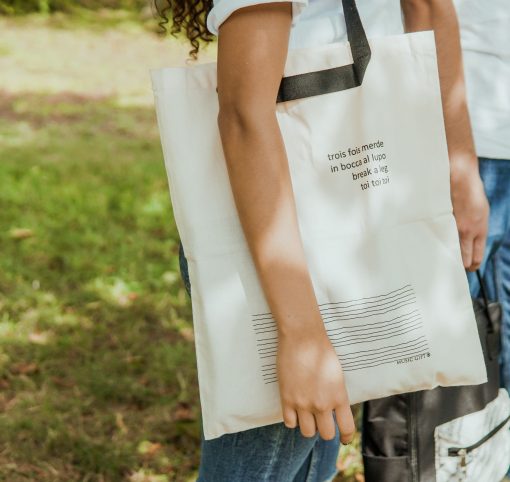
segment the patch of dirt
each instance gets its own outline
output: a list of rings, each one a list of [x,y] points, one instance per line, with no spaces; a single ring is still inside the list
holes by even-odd
[[[60,123],[77,121],[83,118],[83,113],[80,108],[84,103],[93,104],[97,104],[112,100],[110,96],[102,95],[97,95],[91,96],[69,92],[63,92],[55,94],[43,95],[29,93],[21,94],[13,94],[0,90],[0,118],[8,121],[17,122],[27,122],[33,127],[38,128],[50,123]],[[74,105],[78,107],[75,111],[63,112],[56,111],[51,111],[51,106],[58,106],[63,104],[68,105]],[[45,108],[42,113],[40,107],[44,104]]]

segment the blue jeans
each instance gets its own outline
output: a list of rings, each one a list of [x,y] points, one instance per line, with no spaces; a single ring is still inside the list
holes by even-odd
[[[227,434],[212,440],[205,440],[202,425],[201,440],[201,458],[197,482],[329,482],[337,472],[336,465],[340,443],[338,427],[335,423],[336,431],[335,439],[323,440],[318,432],[312,437],[305,437],[301,434],[299,426],[293,429],[287,427],[281,422],[239,432]],[[179,247],[179,260],[181,276],[188,293],[191,297],[191,288],[186,257],[181,243]]]
[[[486,285],[489,298],[501,302],[503,309],[502,338],[502,351],[500,360],[501,372],[501,383],[510,393],[510,160],[480,158],[480,172],[491,209],[489,221],[489,230],[484,259],[480,269]],[[468,273],[471,295],[475,297],[480,296],[480,288],[475,273]]]

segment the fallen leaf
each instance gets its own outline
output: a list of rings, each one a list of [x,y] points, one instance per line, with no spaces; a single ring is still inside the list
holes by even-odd
[[[31,332],[33,333],[29,333],[28,337],[29,341],[36,344],[45,345],[48,343],[50,332]]]
[[[15,239],[20,240],[29,238],[33,236],[34,234],[32,230],[28,228],[14,228],[9,231],[9,236],[11,239]]]
[[[148,474],[142,469],[138,471],[129,475],[129,482],[168,482],[169,480],[167,476],[163,474],[158,475],[156,474]]]
[[[138,453],[142,454],[143,455],[152,456],[161,449],[161,444],[157,443],[153,443],[147,440],[143,440],[145,441],[140,442],[137,449]]]
[[[183,338],[187,341],[191,342],[194,341],[194,332],[193,328],[187,327],[183,327],[179,329],[179,332]]]
[[[33,373],[39,370],[38,364],[34,362],[30,363],[21,362],[11,366],[11,371],[16,374],[28,374]]]
[[[116,412],[115,417],[116,424],[119,429],[123,434],[127,434],[128,430],[128,429],[124,422],[122,413],[118,412]]]
[[[75,386],[75,383],[71,381],[61,377],[52,376],[51,379],[56,385],[61,386],[67,388],[71,388]]]
[[[189,404],[185,402],[179,402],[173,413],[173,421],[194,421],[196,418],[193,413]]]

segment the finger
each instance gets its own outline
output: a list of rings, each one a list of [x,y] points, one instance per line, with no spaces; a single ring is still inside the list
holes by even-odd
[[[483,260],[486,241],[486,237],[485,236],[481,237],[478,237],[474,240],[473,245],[473,250],[472,263],[469,270],[473,271],[477,270],[481,265]]]
[[[303,410],[298,409],[297,412],[299,421],[299,425],[301,432],[304,437],[313,437],[317,431],[315,419],[313,413]]]
[[[284,423],[288,428],[293,428],[297,427],[297,414],[295,410],[293,408],[289,407],[284,407],[283,411],[283,415]]]
[[[316,422],[320,436],[325,440],[331,440],[335,438],[336,434],[335,423],[332,410],[327,410],[314,413]]]
[[[472,262],[473,246],[473,236],[465,234],[460,234],[460,244],[461,252],[464,268],[467,269],[471,266]]]
[[[351,409],[348,403],[344,403],[335,408],[336,419],[340,432],[340,438],[342,443],[345,444],[351,443],[354,437],[355,431],[355,425],[354,420]]]

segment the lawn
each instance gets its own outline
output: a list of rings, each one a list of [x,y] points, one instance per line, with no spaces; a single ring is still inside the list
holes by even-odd
[[[175,40],[159,38],[131,15],[104,11],[84,18],[31,16],[20,19],[0,19],[0,257],[0,480],[45,482],[96,481],[162,482],[195,480],[199,461],[200,415],[190,303],[178,272],[178,235],[173,218],[150,88],[149,68],[173,64],[185,58],[189,48]],[[346,473],[354,473],[359,465],[355,452],[345,452],[338,464],[353,460]],[[212,45],[202,60],[209,61],[215,53]]]

